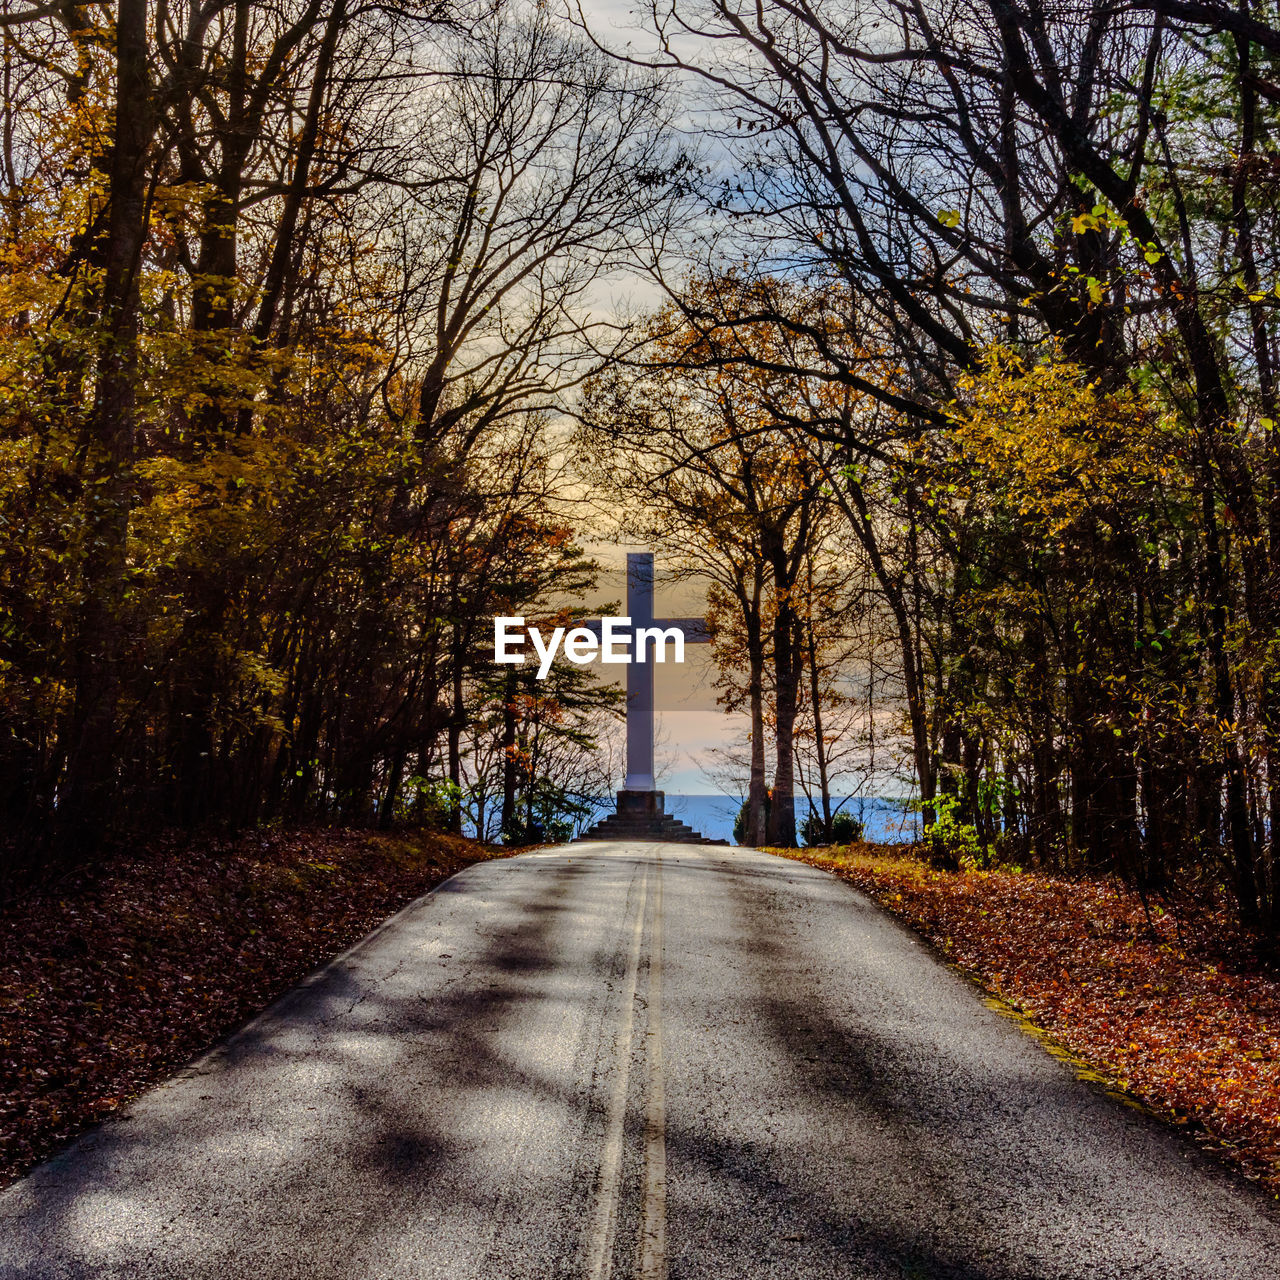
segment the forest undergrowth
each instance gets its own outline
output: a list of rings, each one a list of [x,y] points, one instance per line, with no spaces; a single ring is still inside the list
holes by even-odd
[[[101,865],[34,888],[0,910],[0,1187],[24,1173],[86,1127],[119,1112],[131,1099],[233,1031],[309,972],[359,939],[393,912],[471,863],[508,853],[440,832],[387,834],[310,828],[251,833],[233,841],[161,839]]]

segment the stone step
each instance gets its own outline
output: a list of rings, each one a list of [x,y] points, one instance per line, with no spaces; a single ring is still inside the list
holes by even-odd
[[[623,790],[618,793],[618,807],[615,813],[607,815],[581,836],[581,840],[613,840],[626,839],[640,841],[700,844],[726,844],[727,842],[710,840],[678,818],[665,812],[662,792]]]
[[[685,824],[671,822],[653,821],[642,821],[623,819],[613,819],[611,820],[604,820],[595,825],[601,828],[637,830],[690,830]]]
[[[580,840],[608,840],[627,839],[639,841],[703,844],[725,844],[705,837],[682,821],[667,815],[659,819],[644,821],[628,820],[615,814],[607,817],[596,824],[581,836]]]

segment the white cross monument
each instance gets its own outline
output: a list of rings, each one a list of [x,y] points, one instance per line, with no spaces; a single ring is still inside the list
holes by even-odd
[[[654,730],[655,724],[653,654],[666,644],[660,637],[661,631],[679,630],[685,644],[709,643],[710,635],[704,618],[654,618],[654,557],[651,551],[627,554],[627,607],[631,636],[644,642],[633,644],[626,679],[626,771],[623,789],[617,793],[617,812],[598,823],[582,837],[586,840],[622,837],[701,842],[704,838],[664,811],[664,793],[656,789],[654,774]],[[603,619],[584,624],[599,633]]]

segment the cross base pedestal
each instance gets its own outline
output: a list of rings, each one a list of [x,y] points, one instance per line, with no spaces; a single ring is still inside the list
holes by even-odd
[[[710,840],[664,811],[664,792],[655,790],[624,790],[616,792],[617,804],[615,813],[607,816],[582,835],[581,840],[614,840],[703,844],[723,844],[727,842]]]
[[[665,816],[664,802],[666,793],[655,790],[635,790],[623,789],[616,793],[617,817],[632,820],[650,820],[659,819]]]

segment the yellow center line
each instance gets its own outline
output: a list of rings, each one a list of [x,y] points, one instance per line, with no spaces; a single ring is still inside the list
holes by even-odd
[[[656,851],[655,891],[653,897],[647,1001],[646,1082],[647,1106],[644,1133],[644,1184],[637,1280],[667,1280],[666,1240],[666,1187],[665,1092],[663,1072],[661,1009],[663,956],[662,868],[660,851]]]
[[[648,901],[649,870],[646,866],[633,929],[627,969],[623,985],[623,1017],[617,1040],[617,1063],[615,1083],[608,1110],[595,1209],[589,1238],[586,1274],[589,1280],[608,1280],[612,1269],[613,1242],[617,1223],[626,1114],[640,955]]]

